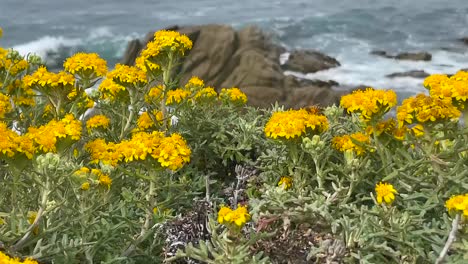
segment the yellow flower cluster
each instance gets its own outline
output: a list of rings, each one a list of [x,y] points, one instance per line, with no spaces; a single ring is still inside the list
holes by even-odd
[[[205,88],[203,88],[196,93],[194,97],[195,100],[199,100],[208,99],[216,98],[217,96],[217,94],[213,87],[207,87]]]
[[[369,135],[373,135],[374,133],[378,136],[379,136],[385,133],[386,134],[392,135],[394,133],[396,126],[397,123],[395,119],[391,118],[390,119],[383,121],[378,122],[375,126],[368,125],[366,129],[366,133]]]
[[[44,152],[56,152],[56,144],[58,140],[63,139],[69,138],[73,141],[78,141],[81,137],[82,126],[80,121],[75,119],[75,117],[71,114],[67,114],[64,118],[58,121],[54,119],[47,124],[39,127],[29,127],[27,135],[29,135],[34,141],[38,149]]]
[[[126,85],[131,85],[140,86],[145,84],[148,82],[147,79],[146,73],[138,68],[133,66],[129,66],[120,64],[116,64],[115,68],[107,74],[107,79],[110,79],[117,83],[125,86]]]
[[[97,169],[90,169],[86,167],[83,167],[73,173],[73,175],[79,178],[82,182],[80,189],[84,191],[89,190],[90,186],[88,179],[92,179],[94,183],[102,186],[108,189],[110,189],[111,183],[112,185],[112,180],[109,176],[109,175],[103,173],[101,170]]]
[[[166,167],[174,171],[182,167],[186,163],[190,161],[191,150],[187,146],[186,142],[181,135],[177,134],[172,134],[171,136],[163,138],[160,143],[160,145],[156,148],[152,154],[152,157],[158,160],[162,167]]]
[[[387,183],[383,183],[381,182],[377,184],[376,183],[375,190],[377,196],[377,200],[378,204],[382,204],[384,202],[388,205],[390,205],[395,199],[395,194],[398,194],[393,185]]]
[[[37,88],[56,88],[63,93],[67,94],[71,92],[73,88],[75,81],[74,76],[70,74],[63,71],[57,73],[49,72],[44,66],[40,66],[32,75],[27,75],[22,79],[26,87]]]
[[[282,176],[284,177],[281,177],[278,183],[278,186],[284,189],[285,190],[290,189],[292,186],[293,179],[292,178],[287,176]]]
[[[9,158],[13,158],[17,154],[24,154],[28,159],[32,159],[32,157],[35,152],[35,146],[30,134],[20,135],[14,131],[8,128],[5,123],[0,122],[0,156],[4,155]]]
[[[178,104],[191,95],[190,91],[189,91],[182,89],[178,88],[180,89],[171,90],[167,92],[166,106],[167,105]]]
[[[282,139],[293,139],[307,133],[320,133],[328,129],[328,122],[327,118],[323,115],[319,115],[310,113],[304,109],[298,110],[290,110],[282,112],[275,112],[271,117],[265,126],[264,131],[267,137],[275,139],[279,138]]]
[[[148,72],[148,67],[150,71],[152,71],[159,70],[161,66],[153,62],[146,60],[145,57],[140,56],[136,58],[135,62],[135,66],[137,67],[146,73]]]
[[[25,87],[23,83],[20,79],[17,79],[13,81],[6,87],[7,94],[9,94],[13,100],[14,104],[17,106],[33,106],[37,103],[36,102],[33,98],[37,95],[36,94],[31,88]],[[0,82],[0,86],[2,85]]]
[[[401,106],[397,108],[397,118],[400,127],[406,124],[411,124],[415,122],[423,123],[432,122],[445,121],[459,118],[461,114],[459,110],[451,104],[450,99],[443,99],[427,96],[423,94],[419,94],[404,100]]]
[[[29,65],[28,62],[21,57],[19,56],[14,56],[10,58],[8,58],[9,52],[6,50],[0,47],[0,72],[1,70],[8,71],[9,76],[14,76],[22,72],[27,69]]]
[[[86,126],[88,130],[89,131],[100,127],[103,128],[108,128],[109,124],[110,124],[110,120],[107,116],[103,115],[96,115],[92,117],[86,122]]]
[[[93,163],[101,162],[115,166],[119,162],[128,162],[141,160],[145,160],[149,155],[160,163],[161,167],[170,169],[174,171],[181,168],[184,164],[189,162],[191,151],[188,147],[184,139],[178,134],[173,134],[166,138],[162,132],[154,131],[150,133],[141,132],[133,134],[131,140],[125,140],[119,143],[107,143],[102,139],[98,139],[90,142],[85,145],[85,149],[91,154],[91,158]]]
[[[204,81],[200,79],[200,78],[196,76],[192,76],[191,78],[185,86],[185,88],[191,90],[189,89],[196,88],[203,88],[204,86]]]
[[[107,73],[107,63],[104,59],[100,58],[98,54],[94,53],[77,53],[66,60],[63,65],[65,70],[73,74],[76,74],[82,77],[89,78],[93,78],[103,76]]]
[[[242,228],[251,218],[246,206],[237,205],[239,206],[234,210],[233,211],[230,207],[222,206],[218,212],[218,222],[225,225],[229,227],[234,226],[238,228]]]
[[[138,130],[136,131],[142,131],[146,130],[150,128],[154,128],[155,127],[155,123],[152,118],[148,112],[143,112],[139,117],[137,123]],[[156,120],[160,126],[161,125],[163,120],[163,114],[161,111],[155,110],[154,110],[152,114],[156,119]]]
[[[445,206],[449,212],[458,213],[463,213],[464,217],[468,217],[468,192],[467,194],[461,195],[456,195],[447,200]]]
[[[10,98],[9,96],[4,94],[0,92],[0,118],[4,118],[5,114],[10,112],[11,110],[12,112],[12,106],[10,102]]]
[[[98,88],[98,90],[101,94],[101,98],[104,99],[114,100],[117,97],[123,92],[127,90],[126,89],[123,85],[118,84],[111,79],[104,79],[101,83]]]
[[[23,261],[16,257],[11,257],[0,251],[0,263],[3,264],[38,264],[38,262],[30,258],[27,258]],[[0,29],[0,34],[1,32],[1,27]],[[1,37],[1,33],[0,35]]]
[[[358,155],[361,155],[365,153],[366,149],[365,150],[365,145],[370,143],[370,139],[369,135],[364,134],[360,132],[355,133],[350,135],[338,136],[337,136],[332,139],[332,144],[334,148],[341,152],[350,151],[352,151]]]
[[[233,88],[226,89],[228,88],[223,88],[220,93],[220,98],[226,100],[230,101],[230,102],[242,104],[242,105],[247,103],[247,97],[245,93],[244,93],[238,88],[233,87]]]
[[[424,86],[430,90],[430,95],[441,99],[450,98],[454,104],[460,108],[458,109],[463,109],[467,106],[468,102],[468,72],[460,71],[454,75],[449,78],[448,76],[444,75],[435,74],[430,76],[426,78],[424,82]]]
[[[368,121],[375,117],[379,118],[397,104],[397,97],[395,92],[391,90],[375,90],[372,88],[368,88],[365,90],[359,90],[355,91],[351,94],[346,95],[341,97],[340,105],[347,110],[348,113],[360,113],[360,116],[363,120]]]
[[[162,97],[162,93],[164,89],[165,88],[161,85],[157,85],[159,86],[152,87],[145,96],[145,101],[148,103],[158,103],[161,101]]]
[[[148,60],[154,62],[161,58],[161,56],[167,56],[166,52],[170,53],[174,53],[178,55],[184,55],[186,51],[192,49],[192,43],[190,39],[186,36],[174,31],[169,31],[163,30],[155,32],[154,36],[154,40],[148,43],[146,48],[141,52],[141,56],[144,60]]]

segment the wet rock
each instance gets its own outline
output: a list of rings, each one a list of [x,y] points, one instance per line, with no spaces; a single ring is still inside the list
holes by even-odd
[[[404,77],[423,78],[425,78],[429,76],[430,74],[422,70],[412,70],[410,71],[393,73],[385,76],[391,78]]]
[[[340,66],[340,63],[336,59],[319,52],[311,50],[296,50],[290,54],[289,58],[283,66],[287,70],[296,71],[304,73],[313,73],[319,71],[328,69]]]

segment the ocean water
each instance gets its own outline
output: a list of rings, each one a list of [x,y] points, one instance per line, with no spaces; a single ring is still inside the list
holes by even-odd
[[[460,42],[459,38],[468,36],[468,0],[387,0],[383,1],[367,0],[244,0],[231,1],[223,0],[180,0],[176,1],[160,0],[0,0],[0,25],[4,30],[4,36],[0,41],[1,47],[12,47],[24,54],[32,52],[48,58],[49,63],[60,64],[62,59],[75,51],[97,52],[112,65],[119,61],[129,40],[142,37],[148,32],[175,24],[180,25],[216,23],[230,24],[237,29],[254,23],[273,35],[278,42],[290,49],[316,49],[336,58],[342,63],[341,67],[312,74],[291,73],[312,79],[334,80],[343,85],[353,86],[362,84],[380,88],[393,88],[402,96],[424,91],[421,79],[407,78],[386,79],[387,74],[411,70],[424,70],[429,73],[454,73],[460,69],[468,67],[468,46]],[[391,53],[402,52],[427,51],[434,55],[431,62],[398,61],[382,58],[368,54],[373,50],[385,50]]]

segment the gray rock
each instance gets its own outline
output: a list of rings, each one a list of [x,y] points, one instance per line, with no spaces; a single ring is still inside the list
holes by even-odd
[[[279,56],[287,50],[273,42],[271,37],[255,26],[249,26],[238,31],[229,26],[223,25],[204,25],[200,26],[172,26],[166,30],[176,30],[188,36],[193,41],[193,48],[186,55],[177,71],[181,76],[180,80],[182,84],[186,82],[193,76],[197,76],[204,80],[205,84],[220,89],[226,87],[237,87],[244,91],[248,97],[248,104],[259,107],[269,107],[276,102],[290,107],[313,105],[320,105],[324,106],[336,102],[339,93],[329,88],[338,84],[332,81],[309,80],[296,78],[285,74],[279,62]],[[291,55],[288,67],[299,71],[310,72],[336,67],[340,65],[335,59],[315,51],[294,51]],[[124,57],[124,62],[131,65],[147,42],[152,40],[154,32],[150,32],[142,42],[143,47],[139,47],[136,41],[130,43]]]
[[[296,71],[304,73],[313,73],[319,71],[328,69],[340,66],[340,63],[335,59],[322,53],[316,51],[310,50],[296,50],[290,54],[289,58],[283,66],[287,70]]]
[[[410,71],[393,73],[385,76],[391,78],[404,77],[423,78],[425,78],[429,76],[430,74],[422,70],[412,70]]]

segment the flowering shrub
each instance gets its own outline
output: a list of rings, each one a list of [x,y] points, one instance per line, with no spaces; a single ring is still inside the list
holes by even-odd
[[[285,109],[277,106],[272,109],[257,109],[246,106],[248,99],[239,87],[216,89],[194,75],[187,83],[179,83],[173,74],[193,45],[187,37],[173,31],[159,31],[137,59],[135,66],[117,65],[108,71],[107,63],[96,54],[78,53],[64,61],[64,71],[50,73],[37,56],[23,57],[13,50],[0,49],[0,244],[0,263],[150,263],[198,261],[208,263],[408,263],[463,263],[467,261],[468,163],[468,116],[466,105],[468,73],[462,71],[452,76],[432,75],[423,82],[429,93],[408,98],[398,107],[395,92],[370,88],[343,96],[340,105],[325,108]],[[397,116],[383,119],[394,108]]]

